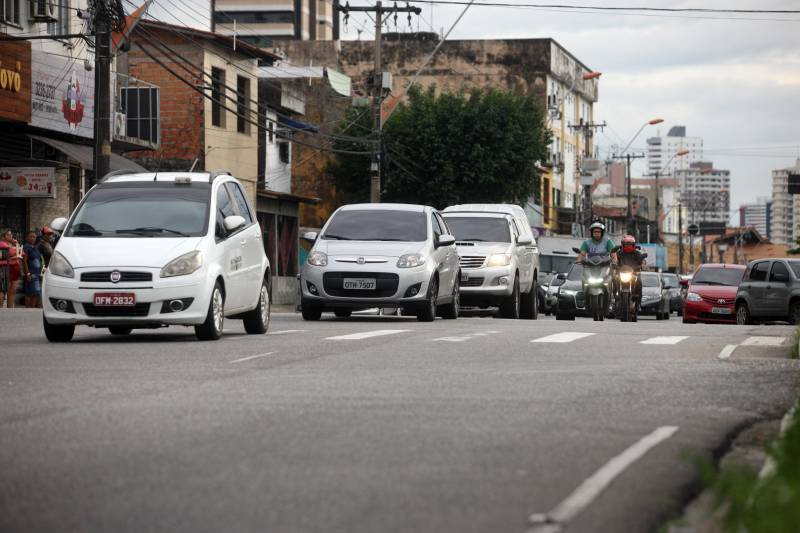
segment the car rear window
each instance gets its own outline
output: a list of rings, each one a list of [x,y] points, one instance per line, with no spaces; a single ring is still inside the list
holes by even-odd
[[[661,276],[665,287],[670,288],[675,288],[679,286],[677,275],[672,275],[666,274]]]
[[[568,280],[574,281],[578,281],[582,279],[583,270],[583,266],[579,264],[574,264],[570,270],[568,276]]]
[[[321,238],[327,240],[382,241],[420,242],[427,240],[427,219],[424,212],[360,209],[338,211],[333,217]]]
[[[511,238],[508,222],[503,218],[473,217],[460,217],[448,216],[446,218],[447,224],[458,241],[496,242],[511,243]]]
[[[743,278],[744,270],[741,269],[727,268],[701,267],[694,276],[690,282],[694,285],[709,285],[732,286],[738,286]]]
[[[642,287],[655,287],[659,286],[659,278],[657,274],[648,274],[644,273],[641,275],[642,283]]]

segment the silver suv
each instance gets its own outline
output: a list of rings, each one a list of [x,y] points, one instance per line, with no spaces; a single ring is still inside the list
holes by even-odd
[[[332,311],[339,317],[348,317],[355,310],[377,307],[394,307],[416,314],[419,321],[433,321],[438,312],[443,318],[456,319],[459,313],[459,262],[454,238],[439,213],[429,206],[398,204],[356,204],[341,207],[332,215],[319,234],[306,233],[304,239],[315,241],[301,272],[301,309],[304,320],[319,320],[323,311]]]
[[[519,318],[536,319],[538,315],[537,294],[536,250],[529,229],[527,235],[522,231],[513,214],[487,211],[463,211],[449,208],[442,214],[454,233],[461,264],[461,300],[464,305],[482,307],[499,306],[501,316],[515,319]]]

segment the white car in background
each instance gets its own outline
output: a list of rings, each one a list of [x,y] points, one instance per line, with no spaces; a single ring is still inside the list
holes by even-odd
[[[87,193],[70,219],[56,219],[50,226],[62,233],[43,280],[43,320],[46,337],[53,342],[71,341],[76,325],[107,327],[114,335],[128,335],[134,329],[178,325],[194,326],[197,337],[202,340],[216,340],[221,336],[225,317],[242,319],[248,334],[266,333],[270,318],[270,266],[263,247],[261,229],[239,182],[227,173],[117,173],[111,174]]]

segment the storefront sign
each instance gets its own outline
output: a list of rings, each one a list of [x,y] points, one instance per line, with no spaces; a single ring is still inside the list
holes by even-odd
[[[31,47],[29,42],[23,42],[5,41],[0,48],[0,119],[10,120],[19,122],[28,123],[31,118]]]
[[[56,198],[55,176],[53,168],[45,167],[0,167],[0,197],[50,198]]]
[[[71,59],[35,50],[32,53],[32,69],[31,73],[32,91],[32,112],[31,125],[41,128],[90,138],[93,137],[94,103],[94,72],[85,70],[82,59]]]

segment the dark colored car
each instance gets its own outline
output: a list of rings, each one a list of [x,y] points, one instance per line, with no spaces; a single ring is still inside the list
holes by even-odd
[[[668,296],[670,304],[670,312],[676,312],[679,317],[682,313],[683,303],[683,297],[681,293],[680,285],[678,276],[676,274],[668,273],[662,273],[661,276],[663,285],[668,292]]]
[[[746,267],[742,265],[730,264],[704,264],[699,267],[691,280],[683,283],[688,283],[688,290],[683,312],[683,323],[689,323],[703,322],[710,323],[735,323],[735,305],[737,292]]]
[[[558,297],[558,293],[560,288],[565,282],[567,274],[565,273],[558,275],[553,275],[548,283],[544,286],[543,307],[543,312],[548,315],[555,313]]]
[[[668,290],[664,287],[660,273],[654,272],[641,272],[642,292],[642,300],[640,310],[640,315],[654,315],[657,320],[669,319],[669,295]]]
[[[555,314],[557,320],[573,320],[577,314],[586,316],[585,300],[583,290],[583,283],[582,279],[583,271],[583,266],[579,264],[573,264],[570,270],[566,275],[562,274],[556,275],[565,281],[559,288]]]
[[[736,323],[744,325],[762,321],[785,321],[791,324],[800,324],[800,260],[776,259],[753,260],[748,266],[736,296]]]

